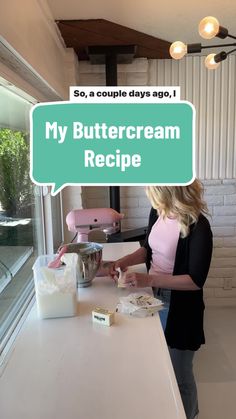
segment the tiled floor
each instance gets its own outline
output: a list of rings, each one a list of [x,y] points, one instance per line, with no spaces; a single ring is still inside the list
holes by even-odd
[[[236,419],[235,407],[236,403],[236,307],[221,307],[223,308],[206,307],[205,324],[206,344],[198,352],[195,358],[195,375],[198,387],[199,405],[200,410],[199,419]]]

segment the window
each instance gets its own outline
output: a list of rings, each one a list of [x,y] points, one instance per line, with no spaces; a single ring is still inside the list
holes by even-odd
[[[18,94],[14,93],[5,86],[0,86],[0,355],[3,350],[10,335],[25,309],[34,295],[34,286],[32,276],[32,266],[36,256],[45,250],[44,243],[43,200],[41,189],[33,185],[29,176],[29,115],[32,103]]]

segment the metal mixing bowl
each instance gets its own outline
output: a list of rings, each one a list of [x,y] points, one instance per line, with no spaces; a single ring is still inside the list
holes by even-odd
[[[101,263],[102,257],[102,250],[103,246],[101,244],[93,242],[82,242],[80,243],[76,243],[66,244],[68,253],[74,253],[78,254],[77,273],[77,281],[78,287],[86,287],[90,286],[92,281],[96,275]]]

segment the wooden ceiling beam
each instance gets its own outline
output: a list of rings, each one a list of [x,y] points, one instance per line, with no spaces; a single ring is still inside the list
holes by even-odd
[[[136,45],[135,58],[140,57],[145,57],[150,59],[161,58],[170,58],[169,51],[170,42],[146,34],[112,22],[102,19],[91,19],[87,20],[60,20],[56,22],[67,47],[72,47],[76,52],[80,60],[89,59],[87,49],[90,46],[109,46]]]

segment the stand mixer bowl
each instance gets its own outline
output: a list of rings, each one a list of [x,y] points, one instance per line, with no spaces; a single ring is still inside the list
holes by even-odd
[[[74,253],[78,254],[77,271],[77,283],[78,287],[86,287],[90,286],[100,266],[102,259],[102,250],[103,246],[101,244],[93,242],[82,242],[78,243],[72,243],[64,245],[67,247],[66,253]]]

